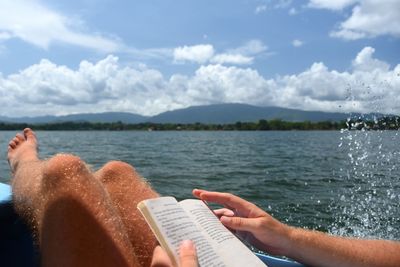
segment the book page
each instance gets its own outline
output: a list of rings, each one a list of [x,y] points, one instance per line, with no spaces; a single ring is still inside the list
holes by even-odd
[[[226,266],[213,248],[197,226],[173,197],[162,197],[162,198],[152,199],[144,201],[146,207],[156,224],[155,226],[150,223],[151,227],[158,227],[158,229],[153,229],[159,241],[163,245],[165,245],[170,248],[170,252],[175,257],[175,261],[178,262],[179,246],[183,240],[191,239],[195,243],[199,260],[199,266],[211,266],[219,267]],[[165,244],[163,244],[164,240],[160,240],[157,231],[161,232],[165,239]]]
[[[231,266],[256,266],[265,267],[266,265],[247,247],[233,234],[224,226],[203,201],[194,199],[190,199],[179,202],[180,204],[189,214],[189,215],[203,231],[207,236],[207,238],[213,241],[213,245],[217,251],[218,254],[222,256],[226,265]]]

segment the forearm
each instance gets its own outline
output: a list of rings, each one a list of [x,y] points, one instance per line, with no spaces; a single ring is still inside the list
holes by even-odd
[[[381,240],[367,240],[346,238],[333,236],[319,232],[296,228],[292,228],[290,235],[290,246],[286,253],[287,256],[305,264],[313,266],[350,266],[354,267],[361,266],[399,266],[400,260],[400,242]]]
[[[281,223],[253,204],[229,193],[212,192],[204,190],[195,189],[192,194],[203,200],[217,203],[235,210],[240,215],[227,215],[221,217],[221,222],[229,228],[250,233],[256,246],[263,249],[268,252],[287,256],[302,263],[313,266],[320,266],[324,267],[337,266],[345,267],[349,266],[353,267],[364,266],[399,266],[400,262],[400,242],[380,240],[366,240],[337,237],[319,232],[290,227]]]

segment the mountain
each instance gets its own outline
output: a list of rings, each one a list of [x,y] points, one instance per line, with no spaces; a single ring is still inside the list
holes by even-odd
[[[123,112],[107,112],[103,113],[92,113],[74,114],[62,116],[51,116],[29,117],[12,118],[6,117],[0,117],[0,121],[6,122],[21,123],[52,123],[57,122],[76,121],[99,122],[115,122],[120,121],[124,123],[139,123],[147,120],[148,117],[136,114]]]
[[[255,122],[261,119],[269,120],[274,119],[280,119],[286,121],[310,121],[314,122],[321,121],[341,121],[348,118],[350,114],[342,113],[331,113],[315,111],[306,111],[276,107],[261,107],[244,104],[230,103],[232,104],[216,104],[212,105],[196,106],[164,112],[152,117],[148,117],[132,113],[116,112],[97,113],[77,114],[61,116],[23,117],[18,118],[0,117],[0,122],[25,123],[46,123],[72,121],[105,122],[115,122],[120,121],[124,123],[132,123],[132,124],[144,122],[163,123],[200,123],[221,124],[234,123],[239,121],[244,122]],[[381,114],[372,114],[363,115],[371,119],[373,115],[379,117],[384,116]],[[353,112],[352,117],[358,117],[362,114],[354,114]]]
[[[220,104],[201,106],[196,106],[165,112],[149,118],[149,122],[162,123],[193,123],[197,122],[204,123],[234,123],[238,121],[245,122],[254,122],[263,119],[269,120],[274,119],[281,119],[287,121],[328,121],[338,121],[345,120],[348,116],[348,114],[342,113],[330,113],[314,111],[306,111],[275,107],[261,107],[244,104],[233,104]]]

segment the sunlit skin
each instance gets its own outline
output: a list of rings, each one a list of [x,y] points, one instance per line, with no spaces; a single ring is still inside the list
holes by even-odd
[[[205,201],[217,203],[225,207],[224,209],[217,210],[216,214],[220,217],[220,221],[227,227],[239,232],[239,234],[255,246],[267,252],[274,254],[287,256],[302,263],[313,266],[351,266],[355,267],[360,266],[398,266],[400,261],[400,242],[384,240],[367,240],[346,238],[333,236],[320,232],[291,227],[280,222],[252,203],[228,193],[212,192],[204,190],[194,189],[193,195]]]
[[[179,261],[179,265],[182,267],[196,267],[198,266],[196,249],[193,242],[189,240],[186,240],[181,243],[179,255],[180,257]],[[166,252],[159,246],[157,246],[154,251],[153,255],[153,259],[151,265],[151,267],[168,267],[173,266],[171,260]]]
[[[73,155],[59,154],[47,160],[40,160],[37,152],[38,142],[35,133],[30,129],[26,129],[21,133],[17,134],[9,143],[8,150],[8,160],[13,177],[12,182],[13,200],[17,211],[31,226],[40,248],[41,256],[41,265],[46,266],[151,266],[173,266],[165,257],[166,253],[159,247],[151,231],[136,208],[136,203],[148,198],[153,198],[158,196],[130,165],[116,161],[108,163],[96,172],[92,172],[81,159]],[[182,266],[187,267],[197,266],[195,247],[190,242],[181,247],[181,258]]]
[[[173,266],[167,254],[157,243],[152,233],[136,208],[136,204],[141,200],[158,196],[130,165],[116,161],[108,163],[96,172],[92,172],[81,159],[73,155],[59,154],[47,160],[40,160],[37,150],[38,142],[35,133],[30,129],[25,129],[22,134],[17,134],[8,144],[8,160],[13,177],[12,181],[13,199],[17,211],[31,226],[40,247],[42,266],[149,266],[168,267]],[[222,205],[225,208],[215,211],[223,224],[255,246],[272,254],[284,255],[306,264],[316,266],[397,266],[400,261],[400,242],[384,240],[365,240],[337,237],[314,231],[291,227],[277,220],[253,204],[232,194],[195,189],[192,194],[200,199]],[[197,267],[196,251],[195,246],[189,240],[180,246],[180,267]]]

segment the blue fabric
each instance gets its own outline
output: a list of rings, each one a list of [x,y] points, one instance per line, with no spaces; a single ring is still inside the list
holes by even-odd
[[[293,261],[283,259],[259,253],[255,253],[260,259],[270,267],[303,267],[305,266],[301,264]]]
[[[0,202],[8,200],[12,199],[11,198],[11,188],[10,186],[6,184],[0,183]]]

